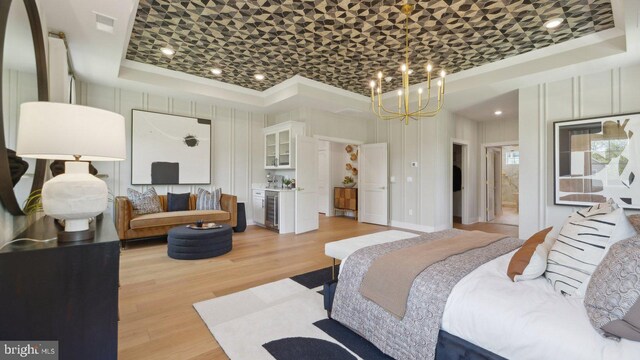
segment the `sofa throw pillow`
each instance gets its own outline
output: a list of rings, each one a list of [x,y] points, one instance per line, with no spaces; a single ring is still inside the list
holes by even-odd
[[[634,228],[635,228],[636,232],[640,233],[640,214],[635,214],[631,215],[628,215],[628,219]]]
[[[133,209],[133,215],[141,215],[154,213],[158,213],[163,211],[161,204],[155,189],[152,187],[143,193],[140,192],[131,188],[127,189],[127,197],[131,202]]]
[[[590,277],[612,244],[618,241],[634,236],[636,232],[628,220],[622,209],[615,206],[594,206],[574,213],[563,226],[557,240],[549,252],[545,276],[551,283],[556,291],[569,296],[584,296]]]
[[[548,252],[552,246],[555,239],[546,236],[552,231],[552,226],[531,236],[512,257],[508,266],[507,274],[512,281],[521,281],[534,279],[544,274],[546,269]],[[544,246],[547,241],[552,243],[550,245]]]
[[[177,211],[185,211],[189,210],[190,193],[183,193],[179,194],[169,193],[167,195],[167,208],[168,212]]]
[[[199,188],[197,192],[196,210],[222,210],[220,203],[220,199],[222,194],[222,188],[216,188],[211,192],[201,188]]]
[[[607,337],[622,338],[640,342],[640,236],[635,236],[612,245],[608,253],[596,269],[589,284],[585,295],[584,304],[591,323],[601,334]]]

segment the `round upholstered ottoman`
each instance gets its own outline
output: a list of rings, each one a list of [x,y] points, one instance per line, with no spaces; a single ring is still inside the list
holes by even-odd
[[[209,229],[192,229],[185,226],[176,227],[168,231],[168,256],[175,259],[186,260],[204,259],[221,255],[231,251],[232,247],[232,229],[229,225],[223,224],[221,228]]]

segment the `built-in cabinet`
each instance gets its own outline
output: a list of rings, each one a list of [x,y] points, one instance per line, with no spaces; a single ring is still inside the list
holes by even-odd
[[[263,129],[265,140],[265,169],[295,169],[295,140],[298,135],[304,135],[305,129],[305,123],[289,121],[268,127]]]
[[[265,226],[265,189],[252,189],[252,200],[253,216],[253,220],[256,225]]]
[[[254,223],[259,226],[266,227],[281,234],[292,233],[295,229],[295,190],[276,189],[254,188],[252,191],[252,204],[254,212]]]

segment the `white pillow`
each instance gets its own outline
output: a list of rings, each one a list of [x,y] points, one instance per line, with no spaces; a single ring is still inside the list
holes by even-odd
[[[520,275],[516,275],[512,278],[514,282],[530,280],[540,277],[544,274],[547,266],[547,259],[549,252],[556,240],[562,226],[554,226],[550,232],[546,234],[544,241],[536,246],[535,250],[526,266]]]
[[[571,215],[561,230],[548,255],[547,265],[545,276],[551,283],[555,290],[565,295],[583,297],[592,273],[606,254],[610,246],[616,242],[636,235],[635,230],[624,213],[623,209],[609,203],[603,203],[579,211]]]

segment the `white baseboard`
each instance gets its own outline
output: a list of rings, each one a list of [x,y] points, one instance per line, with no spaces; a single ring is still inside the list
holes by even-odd
[[[451,228],[449,224],[441,224],[434,227],[434,231],[441,231],[446,230]]]
[[[396,221],[392,220],[390,223],[390,226],[394,227],[423,232],[432,232],[436,231],[434,227],[416,224],[403,222]]]
[[[469,221],[467,223],[463,223],[464,225],[468,225],[480,222],[481,220],[481,218],[479,217],[475,218],[471,218],[467,220]]]

